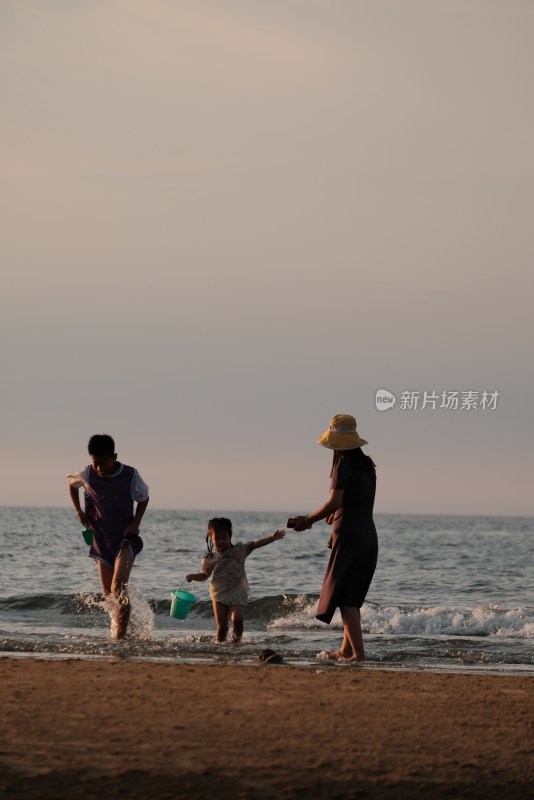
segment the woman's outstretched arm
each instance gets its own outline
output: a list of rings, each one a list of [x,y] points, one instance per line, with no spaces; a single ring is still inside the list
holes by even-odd
[[[299,532],[310,529],[313,524],[318,521],[327,517],[343,506],[343,500],[344,490],[340,489],[331,489],[329,499],[323,505],[313,512],[305,516],[295,516],[295,520],[294,531]]]

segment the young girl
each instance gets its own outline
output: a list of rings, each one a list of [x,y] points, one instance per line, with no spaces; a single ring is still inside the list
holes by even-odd
[[[189,574],[184,577],[188,581],[205,581],[212,575],[210,591],[217,628],[217,643],[226,641],[228,630],[228,619],[230,614],[233,627],[233,643],[239,642],[243,632],[243,613],[249,594],[249,585],[246,577],[244,563],[246,558],[254,550],[281,539],[285,536],[285,530],[276,530],[272,535],[254,542],[232,544],[232,523],[228,518],[212,518],[208,524],[208,532],[206,540],[208,551],[202,561],[200,573]]]

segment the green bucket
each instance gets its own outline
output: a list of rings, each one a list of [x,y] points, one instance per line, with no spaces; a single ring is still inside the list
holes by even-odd
[[[89,528],[84,528],[86,529],[82,530],[82,535],[84,540],[87,545],[92,545],[93,541],[93,533],[91,529]]]
[[[196,600],[196,596],[188,591],[182,590],[178,590],[171,592],[171,601],[170,616],[176,619],[183,620],[186,618],[191,608]]]

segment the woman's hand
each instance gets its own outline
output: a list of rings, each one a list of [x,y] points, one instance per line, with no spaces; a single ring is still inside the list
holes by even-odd
[[[285,529],[277,529],[272,535],[271,537],[272,541],[276,541],[281,539],[284,538],[285,534]]]
[[[327,516],[325,520],[326,524],[331,525],[332,525],[335,515],[335,511]]]
[[[189,574],[185,575],[185,581],[191,583],[193,579],[193,574]]]
[[[311,527],[305,516],[296,516],[292,519],[294,519],[295,523],[293,527],[294,531],[299,532],[305,531],[310,529]]]

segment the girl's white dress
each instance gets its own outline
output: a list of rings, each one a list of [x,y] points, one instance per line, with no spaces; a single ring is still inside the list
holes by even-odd
[[[253,549],[253,542],[232,544],[223,554],[214,550],[210,556],[206,556],[202,561],[201,570],[204,575],[211,576],[210,595],[211,599],[229,606],[240,605],[246,606],[250,589],[245,572],[245,560]]]

